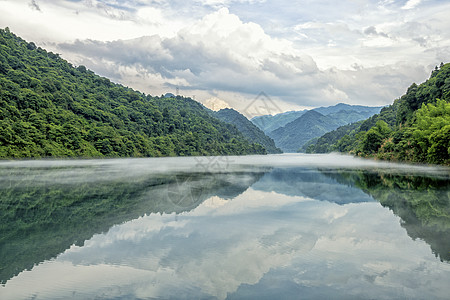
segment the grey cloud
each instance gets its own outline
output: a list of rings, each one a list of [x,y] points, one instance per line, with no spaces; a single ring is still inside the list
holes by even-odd
[[[418,38],[413,38],[414,42],[415,40],[419,45],[423,47],[427,47],[427,39],[423,37],[416,37]]]
[[[431,37],[433,26],[416,21],[399,23],[394,26],[375,23],[363,30],[338,22],[313,22],[301,23],[296,27],[295,34],[303,34],[308,37],[286,47],[277,47],[277,43],[286,41],[269,37],[259,25],[242,22],[236,14],[219,12],[208,15],[191,26],[187,26],[172,37],[146,36],[137,39],[106,42],[83,40],[58,45],[62,52],[70,53],[89,68],[126,85],[140,81],[137,87],[146,86],[144,92],[153,93],[152,89],[177,86],[184,90],[198,90],[218,94],[225,92],[254,96],[263,91],[288,103],[309,106],[327,105],[339,102],[380,105],[388,104],[401,95],[413,81],[422,82],[429,73],[424,59],[413,65],[394,61],[409,60],[424,56],[415,49],[411,49],[411,43],[435,51],[439,61],[445,61],[449,50],[436,48],[436,43]],[[320,69],[313,58],[324,59],[319,56],[324,55],[327,65],[348,61],[348,67]],[[378,68],[376,58],[381,55],[392,58]],[[269,1],[258,5],[275,9],[275,4]],[[168,4],[164,1],[156,1],[155,7],[161,8]],[[311,56],[301,54],[303,49],[311,49]],[[235,7],[245,7],[249,4],[244,1],[238,5]],[[159,83],[148,80],[152,77],[158,77]],[[323,5],[309,2],[308,5],[318,6]],[[390,38],[385,42],[377,37]],[[282,2],[279,9],[287,9]],[[225,30],[227,34],[221,35],[221,30]],[[368,41],[368,46],[360,44]],[[313,49],[318,49],[316,57]]]
[[[41,9],[36,0],[31,0],[31,2],[29,4],[30,7],[35,10],[40,11],[41,11]]]
[[[186,80],[186,85],[179,87],[184,90],[223,91],[255,95],[262,91],[269,95],[278,97],[289,103],[307,106],[329,105],[337,101],[349,102],[353,104],[384,105],[401,96],[412,82],[422,82],[429,73],[425,66],[419,65],[401,64],[367,68],[360,64],[352,70],[341,70],[334,68],[323,71],[318,69],[313,59],[307,56],[299,56],[288,54],[275,54],[262,60],[260,66],[241,64],[227,49],[209,48],[203,42],[193,43],[181,37],[162,39],[156,35],[127,41],[102,42],[94,41],[78,41],[72,44],[60,44],[60,48],[65,51],[71,51],[88,58],[85,62],[88,67],[119,82],[127,82],[126,74],[119,73],[117,66],[132,67],[144,74],[160,74],[166,82],[165,87],[175,87],[169,80],[180,77]],[[141,81],[148,81],[144,76]],[[148,93],[153,93],[150,87]],[[111,62],[110,66],[105,62]]]
[[[136,12],[132,5],[137,5],[133,2],[129,3],[129,1],[121,2],[117,1],[99,0],[84,0],[82,3],[87,9],[96,11],[102,15],[112,19],[121,20],[132,20],[133,18],[132,12]]]
[[[377,33],[376,28],[373,26],[371,26],[367,28],[364,31],[364,33],[368,35],[372,34],[376,35]]]
[[[186,78],[190,86],[184,86],[183,89],[220,90],[239,92],[256,95],[263,90],[273,95],[292,95],[292,89],[296,90],[295,98],[307,96],[309,90],[313,87],[317,90],[319,82],[316,77],[320,76],[320,72],[312,59],[307,56],[299,56],[275,53],[269,58],[262,60],[260,64],[246,64],[241,61],[242,57],[235,57],[241,55],[224,48],[207,46],[201,41],[190,41],[189,37],[178,36],[173,38],[162,39],[156,35],[127,41],[102,42],[96,41],[77,41],[72,44],[59,44],[60,49],[90,58],[88,62],[101,64],[105,61],[109,61],[116,65],[136,67],[147,73],[157,73],[167,79],[175,78],[179,74],[190,74]],[[120,74],[112,74],[108,72],[108,75],[118,78]],[[98,65],[89,67],[93,69],[105,67]]]
[[[371,26],[369,27],[364,30],[364,34],[369,35],[377,35],[385,37],[389,37],[386,33],[382,32],[378,32],[375,26]]]
[[[400,63],[395,65],[379,67],[365,68],[359,65],[355,71],[350,70],[327,73],[329,77],[329,81],[335,83],[338,88],[345,91],[351,99],[356,99],[357,103],[363,103],[374,106],[386,104],[384,99],[390,99],[390,104],[395,99],[399,97],[406,92],[407,87],[411,85],[414,81],[419,83],[426,79],[429,71],[425,66],[413,65],[406,63]]]

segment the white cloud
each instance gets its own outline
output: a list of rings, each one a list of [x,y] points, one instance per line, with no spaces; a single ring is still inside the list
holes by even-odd
[[[0,26],[9,26],[12,31],[27,39],[32,40],[38,43],[70,41],[76,39],[92,39],[101,41],[133,38],[154,33],[163,36],[169,36],[174,34],[180,26],[181,22],[175,19],[169,21],[164,15],[161,9],[149,7],[140,7],[134,10],[112,6],[99,1],[57,1],[43,0],[30,2],[26,0],[8,1],[0,1],[0,11],[2,15]]]
[[[407,9],[412,9],[418,6],[422,1],[423,0],[408,0],[402,8],[402,9],[409,10]]]
[[[219,97],[234,107],[241,110],[263,90],[284,110],[328,105],[343,101],[355,104],[388,104],[401,95],[411,83],[424,81],[437,63],[450,61],[450,21],[446,13],[450,8],[450,3],[411,0],[405,3],[391,0],[373,2],[366,0],[333,2],[304,0],[300,6],[288,1],[217,0],[188,2],[163,0],[154,1],[128,0],[56,1],[0,0],[1,26],[9,26],[13,32],[50,50],[60,53],[75,64],[85,64],[91,69],[116,81],[154,95],[175,91],[177,85],[186,97],[196,95],[196,100],[205,101],[212,97]],[[386,73],[390,80],[384,79]]]
[[[231,106],[225,101],[217,97],[212,97],[210,98],[205,100],[204,103],[205,106],[215,111],[226,108],[231,108]]]
[[[300,92],[303,89],[308,91],[312,85],[320,92],[320,88],[313,78],[320,75],[313,59],[294,49],[289,41],[270,37],[256,23],[244,23],[235,15],[224,8],[206,16],[192,25],[182,29],[172,38],[162,38],[155,35],[132,40],[103,43],[92,41],[78,41],[73,44],[61,44],[61,51],[69,51],[85,57],[95,57],[103,66],[106,61],[112,61],[111,70],[113,65],[127,65],[149,74],[155,74],[167,80],[162,86],[159,82],[159,89],[177,86],[182,90],[195,92],[200,91],[238,92],[250,95],[251,99],[263,90],[270,94],[290,96],[289,90],[294,88]],[[132,76],[119,75],[116,69],[111,77],[129,81]],[[155,94],[156,85],[143,91]],[[94,66],[93,69],[100,69],[102,66]]]

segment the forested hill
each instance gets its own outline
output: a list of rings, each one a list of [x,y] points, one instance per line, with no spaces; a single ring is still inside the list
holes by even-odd
[[[352,153],[360,156],[375,157],[382,159],[429,163],[450,165],[450,64],[441,64],[440,68],[436,67],[427,81],[419,85],[413,84],[409,87],[405,95],[398,99],[391,105],[382,109],[380,113],[362,122],[356,126],[350,126],[338,129],[335,133],[340,136],[337,140],[332,133],[320,138],[318,142],[308,148],[309,152],[339,151]]]
[[[168,98],[152,97],[114,83],[89,71],[83,66],[75,67],[52,52],[48,52],[16,36],[7,29],[0,31],[0,158],[39,157],[124,157],[192,155],[262,154],[267,152],[261,145],[249,143],[235,126],[222,122],[210,115],[206,108],[191,99],[182,97]]]
[[[280,149],[275,146],[275,142],[269,137],[260,129],[250,121],[246,117],[235,110],[230,108],[226,108],[220,110],[216,112],[212,112],[214,116],[223,121],[231,124],[235,125],[248,141],[252,143],[256,143],[262,145],[266,149],[268,153],[283,153]]]
[[[257,116],[251,119],[252,124],[253,123],[264,132],[267,134],[275,130],[284,126],[300,117],[308,111],[304,110],[302,111],[290,111],[273,115],[267,115]]]
[[[335,129],[341,125],[338,121],[328,116],[325,116],[318,112],[313,110],[309,110],[300,117],[280,128],[279,128],[268,134],[284,152],[295,152],[310,140],[334,129]]]

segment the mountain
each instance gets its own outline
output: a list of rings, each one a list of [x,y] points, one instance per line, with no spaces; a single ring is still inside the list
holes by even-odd
[[[341,103],[335,104],[337,105],[326,107],[321,107],[313,109],[315,111],[323,115],[327,115],[336,119],[340,120],[339,122],[346,124],[366,119],[375,114],[379,113],[382,107],[372,107],[357,105],[352,105]],[[274,115],[268,115],[258,116],[251,119],[253,123],[266,133],[266,134],[286,125],[305,114],[308,110],[301,111],[291,111]]]
[[[302,111],[291,111],[274,115],[268,115],[258,116],[251,119],[252,124],[253,123],[267,134],[268,133],[280,128],[293,121],[304,114],[307,110]]]
[[[267,173],[258,181],[251,186],[253,190],[272,192],[289,196],[312,198],[316,200],[332,202],[341,205],[352,203],[370,202],[374,201],[372,197],[366,194],[356,187],[344,184],[329,176],[328,173],[336,174],[336,170],[331,171],[321,170],[315,170],[308,168],[302,168],[297,167],[293,168],[276,168]]]
[[[315,108],[314,110],[324,115],[332,115],[339,114],[343,115],[343,112],[346,112],[363,117],[361,116],[367,116],[362,118],[365,119],[377,113],[379,113],[382,107],[373,107],[357,105],[352,105],[341,103],[339,103],[333,106]],[[353,117],[352,120],[354,119]]]
[[[407,90],[406,94],[394,101],[392,105],[385,107],[377,114],[360,123],[356,128],[341,128],[338,139],[330,139],[329,150],[347,152],[365,157],[375,157],[381,159],[450,165],[450,64],[442,64],[433,70],[429,79],[420,85],[413,83]],[[317,152],[316,146],[311,146],[311,152]]]
[[[226,108],[212,113],[215,117],[222,121],[236,126],[236,127],[250,143],[259,144],[265,148],[268,153],[283,153],[280,149],[276,147],[274,141],[269,137],[260,129],[256,126],[244,116],[235,110],[233,109]]]
[[[7,29],[0,31],[0,158],[41,157],[132,157],[191,155],[265,154],[266,150],[259,144],[249,143],[236,128],[213,117],[203,105],[189,98],[179,97],[153,97],[112,82],[106,78],[98,76],[83,66],[75,67],[55,54],[47,51],[14,35]]]
[[[338,127],[338,128],[332,131],[328,132],[321,136],[317,138],[313,139],[309,141],[301,147],[301,152],[312,153],[327,153],[335,151],[339,151],[339,149],[333,146],[337,141],[350,132],[359,128],[363,121],[358,121],[360,122],[353,123]]]
[[[335,129],[342,124],[332,118],[323,115],[318,112],[312,110],[306,112],[300,117],[289,123],[283,127],[277,129],[269,133],[269,136],[274,139],[277,146],[285,152],[297,152],[305,143],[311,139],[322,135],[327,132]]]
[[[357,122],[361,120],[364,120],[380,112],[383,107],[352,106],[354,105],[341,104],[337,104],[339,105],[328,107],[329,108],[338,108],[339,110],[325,111],[323,112],[319,109],[313,109],[317,111],[334,119],[337,120],[341,123],[346,124]]]
[[[275,141],[276,146],[280,148],[285,152],[290,152],[305,151],[304,145],[308,142],[308,146],[314,143],[311,139],[316,139],[328,131],[333,130],[340,126],[366,119],[374,114],[379,113],[382,107],[372,107],[340,103],[336,105],[327,107],[320,107],[312,110],[294,111],[278,114],[273,116],[269,115],[256,117],[251,120],[256,125]],[[305,122],[306,119],[312,121],[311,125]],[[315,121],[313,116],[317,116],[319,119]],[[294,137],[296,140],[287,141]],[[292,123],[299,119],[300,121]],[[310,113],[314,112],[318,114]]]

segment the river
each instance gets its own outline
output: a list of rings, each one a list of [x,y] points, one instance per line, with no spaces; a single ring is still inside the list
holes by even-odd
[[[340,154],[310,155],[301,153],[263,156],[186,157],[132,159],[0,161],[0,299],[291,299],[448,299],[450,290],[450,168],[391,163],[360,159]]]

